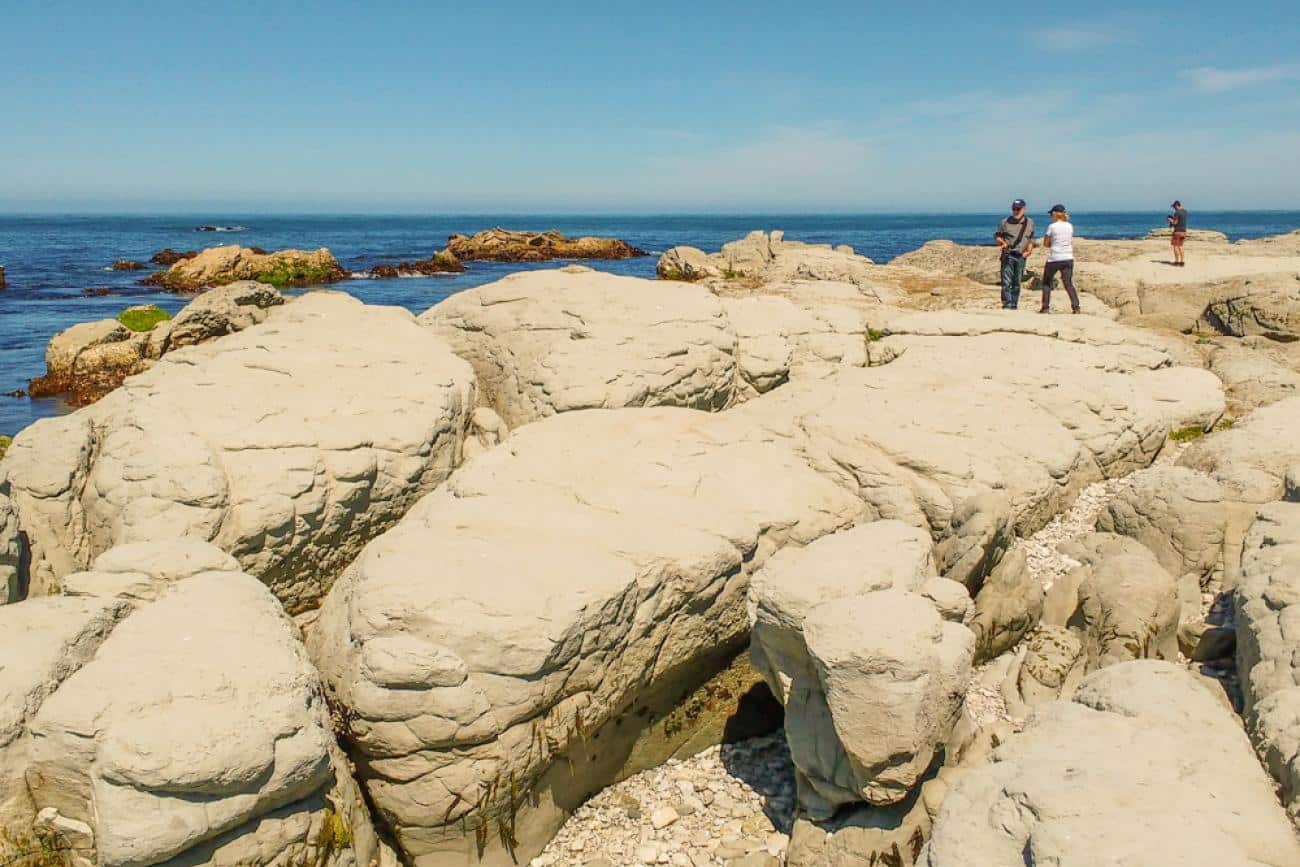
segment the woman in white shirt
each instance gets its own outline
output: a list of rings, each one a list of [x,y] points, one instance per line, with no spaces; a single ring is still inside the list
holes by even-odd
[[[1080,310],[1079,300],[1073,282],[1073,268],[1074,264],[1073,243],[1074,229],[1070,221],[1064,205],[1058,204],[1052,208],[1050,213],[1052,220],[1044,235],[1044,246],[1047,251],[1047,263],[1044,269],[1042,279],[1042,301],[1039,313],[1050,313],[1050,297],[1056,275],[1059,273],[1071,301],[1072,313],[1078,314]]]

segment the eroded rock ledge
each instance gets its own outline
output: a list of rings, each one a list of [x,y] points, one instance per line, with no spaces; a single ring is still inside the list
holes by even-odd
[[[71,854],[75,863],[122,867],[181,859],[186,863],[220,865],[289,863],[364,864],[377,855],[377,841],[345,761],[333,743],[318,679],[278,602],[261,582],[241,572],[232,557],[204,543],[182,541],[116,547],[99,558],[91,571],[71,577],[76,595],[33,599],[0,608],[0,627],[10,645],[0,675],[0,696],[6,698],[0,722],[0,828],[33,830],[29,845]]]
[[[292,613],[314,607],[337,574],[368,540],[394,523],[421,496],[443,480],[458,465],[476,401],[473,371],[405,310],[366,306],[340,293],[317,292],[277,308],[264,323],[219,340],[174,351],[97,403],[71,415],[41,420],[19,433],[0,467],[30,549],[30,588],[34,594],[57,592],[65,578],[117,543],[185,537],[210,541],[236,556],[244,568],[268,584]]]

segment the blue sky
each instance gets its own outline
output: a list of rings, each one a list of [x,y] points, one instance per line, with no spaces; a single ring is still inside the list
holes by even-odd
[[[1048,3],[704,2],[277,3],[1,2],[4,34],[0,88],[0,211],[257,210],[407,212],[507,211],[518,212],[1001,210],[1010,196],[1067,201],[1073,209],[1163,208],[1175,195],[1198,208],[1300,208],[1300,13],[1293,2]]]

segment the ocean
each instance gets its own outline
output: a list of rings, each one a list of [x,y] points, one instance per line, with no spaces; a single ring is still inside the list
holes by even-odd
[[[29,379],[44,373],[44,350],[51,336],[74,323],[112,317],[129,305],[154,303],[174,313],[189,300],[136,285],[145,272],[114,272],[110,268],[117,259],[144,261],[164,247],[187,250],[232,243],[269,249],[329,247],[345,269],[360,272],[373,265],[427,257],[454,233],[471,233],[495,226],[524,230],[556,229],[568,235],[617,236],[651,254],[634,260],[589,263],[613,273],[653,277],[658,254],[675,245],[691,245],[710,252],[754,229],[783,229],[791,239],[849,245],[878,262],[885,262],[932,239],[945,238],[962,243],[989,243],[1001,214],[750,215],[682,216],[467,215],[463,216],[318,216],[205,214],[190,216],[0,216],[0,265],[4,266],[9,289],[0,291],[0,395],[25,388]],[[472,262],[465,274],[388,280],[353,280],[334,285],[370,303],[398,305],[418,313],[456,292],[498,279],[509,272],[537,266]],[[1192,212],[1192,228],[1221,230],[1233,239],[1278,234],[1300,227],[1300,211],[1274,212]],[[1149,229],[1164,226],[1164,212],[1077,213],[1071,216],[1081,236],[1096,239],[1142,237]],[[0,434],[12,434],[39,418],[68,411],[59,400],[0,396]],[[232,232],[198,232],[198,225],[240,227]],[[86,297],[83,289],[106,287],[110,294]]]

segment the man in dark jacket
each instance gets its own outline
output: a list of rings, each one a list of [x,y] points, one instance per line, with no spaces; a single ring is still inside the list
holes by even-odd
[[[1022,199],[1016,199],[1011,206],[1011,215],[1000,222],[994,238],[1001,251],[1001,299],[1003,309],[1017,309],[1026,263],[1026,258],[1034,248],[1034,223],[1026,213],[1026,202]]]

